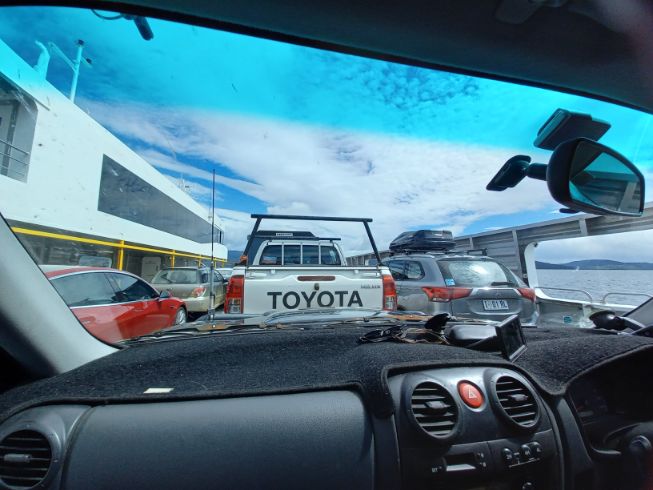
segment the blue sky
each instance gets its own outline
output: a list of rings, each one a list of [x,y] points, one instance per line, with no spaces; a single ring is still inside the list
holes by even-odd
[[[550,154],[531,145],[539,127],[557,107],[591,114],[614,125],[602,140],[636,162],[650,176],[653,166],[651,116],[617,106],[565,94],[327,52],[150,19],[155,38],[143,42],[133,24],[125,20],[105,21],[84,10],[48,8],[5,8],[0,23],[0,37],[32,65],[39,55],[34,40],[52,41],[72,57],[75,39],[83,39],[94,67],[82,69],[76,102],[172,180],[183,179],[192,195],[203,204],[210,205],[210,173],[217,170],[218,207],[227,229],[227,245],[238,249],[251,226],[250,212],[273,212],[370,217],[381,248],[403,230],[423,227],[452,229],[457,235],[554,218],[558,205],[547,195],[544,182],[529,181],[503,193],[487,193],[484,185],[508,157],[522,152],[544,163]],[[48,80],[66,93],[71,75],[63,63],[52,59]],[[365,241],[354,233],[343,236],[345,245],[355,251],[367,249]],[[591,252],[615,257],[612,247]]]

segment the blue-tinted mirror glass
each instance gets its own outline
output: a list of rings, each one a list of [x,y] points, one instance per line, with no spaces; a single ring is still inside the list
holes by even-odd
[[[599,147],[591,142],[580,142],[574,155],[569,180],[569,188],[572,199],[578,203],[588,205],[605,210],[635,214],[641,212],[642,200],[642,178],[628,165],[620,159],[604,151]]]

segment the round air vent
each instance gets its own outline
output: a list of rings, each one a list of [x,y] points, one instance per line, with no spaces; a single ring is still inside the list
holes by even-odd
[[[39,432],[31,430],[20,430],[7,435],[0,443],[0,480],[6,485],[14,488],[23,489],[35,487],[44,480],[51,464],[52,458],[52,450],[48,439]]]
[[[458,419],[458,408],[451,394],[445,388],[438,384],[433,382],[422,382],[415,387],[410,398],[410,402],[411,412],[415,422],[425,433],[434,438],[439,439],[446,439],[454,433]]]
[[[504,375],[497,378],[495,384],[495,392],[499,407],[508,422],[513,426],[524,429],[530,429],[535,427],[539,420],[539,407],[532,391],[522,382],[511,376]]]

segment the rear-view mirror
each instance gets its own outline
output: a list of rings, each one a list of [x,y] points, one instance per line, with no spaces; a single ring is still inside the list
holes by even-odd
[[[171,297],[171,295],[170,291],[166,290],[162,290],[159,296],[159,299],[166,299]]]
[[[548,164],[533,163],[528,155],[518,155],[511,158],[502,166],[485,188],[491,191],[504,191],[517,185],[526,177],[546,181],[551,195],[555,200],[566,207],[560,211],[571,212],[585,211],[592,214],[609,215],[642,216],[644,206],[645,178],[633,163],[612,149],[593,140],[585,138],[575,138],[560,144],[552,154]]]
[[[626,158],[604,145],[585,138],[578,138],[560,144],[552,154],[547,168],[546,179],[550,193],[556,201],[571,209],[596,214],[613,214],[631,216],[641,216],[644,205],[644,178],[640,171]]]

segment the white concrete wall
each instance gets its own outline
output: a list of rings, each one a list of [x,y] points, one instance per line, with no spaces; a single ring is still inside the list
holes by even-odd
[[[158,171],[44,80],[4,43],[0,40],[0,73],[36,100],[37,117],[27,183],[0,176],[0,211],[5,218],[83,233],[205,255],[210,255],[210,244],[199,244],[189,240],[104,213],[97,210],[103,154],[106,155],[166,194],[206,221],[209,212]],[[227,259],[227,250],[224,245],[215,244],[215,257]]]

